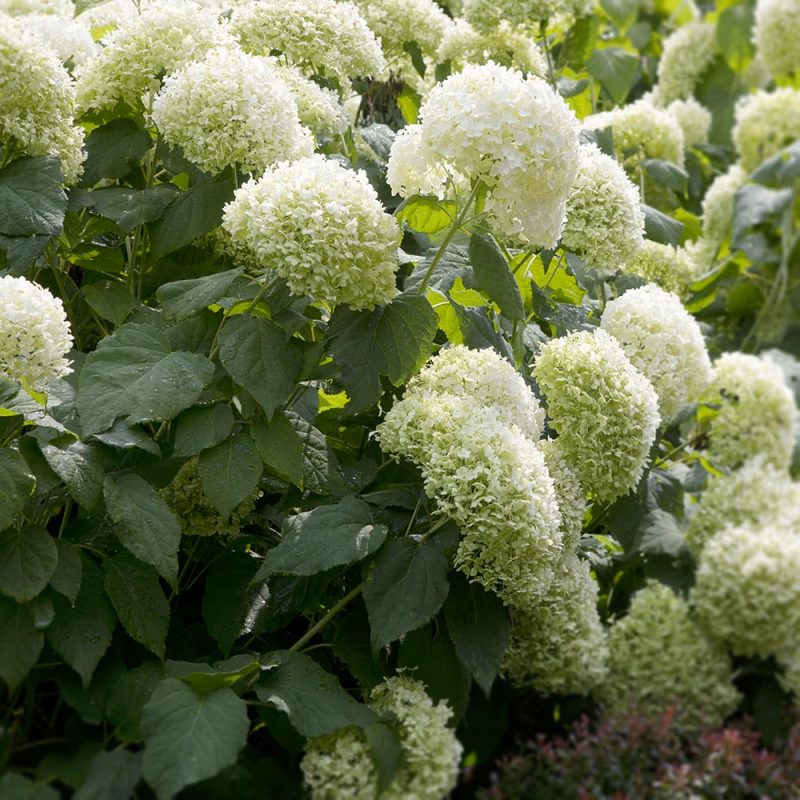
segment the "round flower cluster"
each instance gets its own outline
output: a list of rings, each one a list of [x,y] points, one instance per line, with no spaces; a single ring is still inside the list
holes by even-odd
[[[652,582],[634,595],[627,615],[613,624],[608,634],[609,660],[608,680],[595,693],[613,712],[624,714],[630,710],[632,700],[645,713],[662,714],[667,707],[675,706],[676,717],[682,727],[691,728],[719,725],[738,705],[739,695],[732,683],[731,662],[724,648],[709,638],[691,618],[688,604],[665,585]]]
[[[78,105],[85,110],[111,107],[121,100],[135,109],[150,107],[150,99],[160,87],[162,76],[203,57],[212,48],[235,48],[235,40],[218,19],[216,12],[204,8],[189,0],[177,3],[166,0],[156,0],[146,6],[135,20],[116,29],[103,39],[103,49],[96,58],[79,68],[77,74]]]
[[[547,68],[546,61],[532,37],[520,29],[511,27],[505,20],[496,28],[482,33],[474,29],[466,20],[459,18],[445,33],[437,52],[437,61],[442,62],[449,61],[454,70],[458,71],[468,64],[484,64],[490,61],[502,65],[518,69],[524,72],[542,76],[546,74]]]
[[[299,122],[296,100],[279,72],[268,59],[247,54],[235,48],[220,48],[209,51],[202,60],[193,62],[165,77],[163,87],[154,100],[152,118],[167,144],[180,146],[188,159],[209,173],[219,173],[230,165],[237,165],[244,173],[259,173],[277,161],[289,161],[313,154],[314,147],[311,135]]]
[[[338,94],[332,90],[320,86],[305,76],[298,67],[281,65],[277,59],[270,59],[280,78],[291,90],[296,101],[300,122],[316,134],[324,136],[340,135],[345,132],[349,124],[347,116]]]
[[[585,694],[604,680],[608,669],[608,650],[605,631],[597,612],[598,585],[591,575],[588,563],[570,553],[559,565],[553,581],[544,599],[536,605],[523,609],[513,608],[513,624],[508,646],[502,662],[502,670],[515,685],[532,687],[543,694]]]
[[[230,22],[231,28],[247,52],[263,55],[280,52],[292,63],[301,68],[337,78],[344,86],[350,77],[380,75],[385,68],[381,47],[359,9],[351,3],[332,0],[316,0],[312,3],[301,0],[262,0],[257,3],[244,3],[234,7]]]
[[[574,114],[546,82],[536,77],[524,78],[521,73],[489,62],[485,65],[470,65],[432,89],[421,109],[422,129],[416,140],[427,162],[444,166],[447,170],[472,179],[481,178],[490,189],[484,207],[503,234],[523,239],[534,246],[555,247],[563,229],[567,199],[577,172],[578,128]],[[403,146],[397,153],[393,147],[389,165],[390,175],[398,173],[391,162],[409,150]],[[419,160],[423,156],[419,153],[414,161],[414,170],[420,175]],[[403,186],[392,184],[393,191],[402,192]]]
[[[796,579],[800,571],[800,530],[796,519],[787,524],[772,517],[755,525],[747,524],[727,527],[715,534],[705,545],[700,558],[692,600],[699,619],[715,637],[727,643],[733,652],[740,655],[769,657],[796,649],[800,630],[800,582]]]
[[[741,166],[748,173],[752,171],[768,158],[776,154],[796,140],[800,129],[800,90],[789,88],[781,88],[771,92],[759,91],[743,98],[736,106],[736,120],[733,132],[733,140],[740,157]]]
[[[62,63],[70,62],[76,66],[82,64],[96,56],[99,49],[88,30],[80,21],[43,13],[27,15],[19,18],[19,22],[23,25],[33,34],[42,39],[47,46],[56,53]]]
[[[453,178],[463,183],[461,176],[457,176],[445,165],[436,161],[426,152],[422,125],[410,125],[399,130],[392,144],[390,156],[387,166],[387,181],[393,192],[402,197],[409,197],[416,194],[435,195],[442,199],[445,195],[445,188],[449,178]]]
[[[556,440],[541,440],[538,445],[545,458],[545,464],[553,481],[556,500],[561,516],[561,529],[564,553],[575,553],[580,543],[584,515],[587,505],[582,486],[577,476],[562,452]]]
[[[515,27],[520,26],[530,26],[562,16],[583,16],[591,13],[594,4],[587,0],[464,0],[463,14],[473,27],[482,32],[491,31],[504,21]]]
[[[707,143],[712,122],[712,113],[692,97],[682,100],[674,100],[667,108],[668,112],[675,117],[683,133],[685,145],[703,144]]]
[[[552,579],[553,567],[562,549],[559,512],[553,483],[539,448],[517,428],[504,425],[495,406],[481,405],[481,397],[425,391],[411,387],[402,400],[394,405],[378,428],[382,449],[409,458],[421,468],[427,495],[436,499],[439,510],[458,524],[462,534],[454,562],[458,569],[509,603],[525,605],[542,596]]]
[[[704,339],[697,322],[686,310],[677,296],[654,285],[629,290],[607,304],[601,319],[601,328],[617,340],[634,366],[651,382],[659,398],[659,411],[663,422],[671,422],[682,408],[698,399],[711,380],[711,365]]]
[[[26,388],[45,392],[49,382],[73,372],[65,355],[71,348],[73,341],[62,302],[46,289],[21,277],[0,276],[0,376],[21,382]]]
[[[719,531],[728,525],[756,525],[761,521],[771,518],[784,521],[795,516],[800,522],[800,484],[793,482],[785,471],[777,469],[760,457],[751,460],[730,474],[711,478],[707,487],[703,492],[685,533],[687,544],[694,557],[698,559],[707,542]]]
[[[656,95],[659,105],[666,106],[676,100],[682,100],[691,97],[703,74],[711,65],[717,53],[716,30],[713,24],[699,20],[684,25],[668,37],[664,42],[662,55],[658,65]]]
[[[650,282],[656,283],[664,289],[679,294],[691,283],[695,269],[694,261],[684,249],[676,248],[646,239],[636,255],[625,267],[625,272],[638,276]]]
[[[770,360],[736,352],[724,354],[714,363],[714,377],[705,401],[721,406],[711,421],[709,457],[720,468],[737,468],[748,458],[761,454],[778,469],[786,469],[791,462],[796,422],[796,410],[793,396],[785,383],[782,369]]]
[[[564,247],[580,256],[586,264],[606,275],[612,274],[634,257],[642,245],[644,234],[644,220],[638,188],[631,182],[618,162],[602,152],[593,144],[579,146],[578,173],[567,202],[566,223],[561,240]]]
[[[643,159],[662,159],[679,165],[683,164],[684,139],[682,129],[675,116],[665,109],[659,108],[647,99],[641,99],[627,106],[589,116],[583,122],[585,128],[592,129],[602,129],[611,127],[616,157],[628,171],[636,169]]]
[[[292,294],[310,296],[329,305],[344,304],[355,310],[366,309],[391,301],[396,294],[394,274],[397,268],[396,252],[401,238],[397,222],[384,209],[364,173],[351,171],[319,154],[290,163],[281,163],[271,168],[258,180],[252,179],[238,189],[232,202],[225,207],[223,226],[231,235],[234,246],[242,246],[251,252],[263,269],[271,269],[286,280]]]
[[[755,19],[754,40],[758,55],[767,67],[771,76],[775,78],[791,73],[797,73],[800,68],[800,2],[796,0],[758,0],[755,9]]]
[[[75,182],[81,173],[83,135],[81,129],[73,125],[75,106],[75,90],[69,75],[55,54],[39,39],[14,20],[7,18],[0,27],[0,141],[31,156],[59,155],[65,180],[69,184]]]
[[[421,683],[409,677],[400,676],[387,679],[372,690],[368,705],[378,713],[389,715],[397,721],[401,748],[401,762],[398,770],[388,787],[379,793],[377,773],[363,734],[358,728],[348,727],[329,735],[310,740],[301,763],[301,769],[313,800],[403,800],[410,797],[419,800],[441,800],[455,787],[462,750],[461,745],[447,724],[452,713],[446,702],[433,703]]]
[[[158,493],[172,510],[186,535],[206,537],[218,534],[235,534],[239,532],[243,520],[254,510],[256,501],[260,496],[260,492],[256,492],[250,497],[242,501],[227,520],[219,513],[213,503],[204,492],[198,468],[198,458],[190,458],[180,469],[171,482]]]
[[[479,399],[481,404],[491,406],[499,422],[508,427],[516,426],[533,441],[539,441],[544,428],[545,414],[539,402],[522,377],[509,362],[490,349],[477,350],[458,345],[440,351],[407,385],[408,392],[430,393],[438,392],[469,400]]]
[[[703,216],[702,221],[702,237],[713,243],[717,249],[727,236],[732,225],[736,192],[744,185],[747,175],[738,164],[733,164],[727,172],[716,177],[707,190],[702,203]]]
[[[546,343],[536,360],[534,375],[547,401],[547,413],[558,435],[559,447],[586,490],[601,502],[609,502],[633,489],[640,479],[659,424],[658,398],[650,382],[636,370],[617,341],[602,329],[591,332],[579,331]]]

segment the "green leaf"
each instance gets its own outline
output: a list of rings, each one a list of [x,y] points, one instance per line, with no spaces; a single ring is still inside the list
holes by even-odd
[[[218,404],[210,407],[192,408],[182,413],[177,419],[175,425],[175,436],[174,455],[178,457],[189,457],[225,441],[231,434],[234,422],[234,416],[229,404]]]
[[[600,18],[596,13],[578,18],[573,26],[569,29],[559,53],[558,60],[558,66],[568,66],[577,72],[581,71],[586,61],[594,51],[600,28]]]
[[[191,243],[194,239],[207,233],[220,224],[224,205],[233,198],[234,185],[228,176],[204,179],[177,196],[169,206],[159,221],[150,230],[151,255],[156,260]]]
[[[3,447],[0,451],[0,530],[11,525],[15,517],[23,508],[27,499],[33,491],[35,484],[35,480],[24,458],[15,450]]]
[[[469,242],[469,254],[475,277],[480,287],[500,308],[503,313],[512,321],[518,321],[525,318],[524,306],[519,287],[511,271],[505,258],[492,237],[474,233]]]
[[[507,609],[496,595],[485,590],[479,584],[470,582],[459,573],[451,577],[449,595],[444,608],[448,629],[458,657],[488,697],[506,647],[510,630],[510,618]]]
[[[799,140],[763,162],[751,175],[751,179],[759,183],[776,187],[790,187],[800,176],[800,142]]]
[[[591,75],[597,79],[615,103],[619,104],[623,103],[636,81],[639,68],[639,57],[619,47],[613,46],[603,49],[595,50],[586,62],[586,66]]]
[[[375,712],[355,700],[341,687],[337,678],[326,671],[308,656],[288,651],[276,651],[264,657],[262,664],[268,671],[264,673],[256,687],[256,694],[261,701],[272,705],[286,713],[292,725],[302,736],[313,737],[324,735],[349,725],[367,727],[379,721]]]
[[[209,633],[219,646],[223,653],[227,654],[237,639],[254,631],[266,609],[271,596],[267,585],[258,579],[257,573],[260,562],[245,554],[232,552],[215,561],[208,571],[202,603],[202,614]]]
[[[647,173],[660,185],[684,195],[688,192],[688,187],[689,175],[683,168],[678,165],[668,161],[660,159],[644,159],[641,164]]]
[[[187,684],[179,680],[169,678],[160,682],[144,709],[141,722],[145,743],[143,758],[143,774],[149,785],[154,789],[159,800],[169,800],[185,787],[215,775],[235,762],[238,755],[246,743],[249,727],[247,704],[230,689],[224,688],[201,697]]]
[[[646,204],[641,204],[645,215],[645,231],[647,238],[658,243],[667,244],[677,247],[680,241],[684,225],[666,214]]]
[[[109,320],[117,325],[121,325],[128,316],[133,308],[134,300],[125,284],[118,281],[105,280],[82,286],[81,292],[87,303],[101,318]]]
[[[74,499],[83,507],[90,510],[96,506],[101,496],[104,473],[102,454],[98,449],[82,442],[60,439],[56,439],[46,444],[40,442],[40,449],[49,466],[65,483]]]
[[[44,643],[44,636],[35,626],[27,607],[5,598],[0,597],[0,641],[8,644],[0,648],[0,676],[7,685],[12,692],[27,675],[36,662]]]
[[[420,76],[424,77],[426,72],[426,64],[421,50],[418,44],[413,41],[407,41],[403,43],[403,49],[411,58],[413,66]]]
[[[200,695],[206,695],[223,688],[233,688],[244,680],[248,683],[261,672],[262,668],[260,662],[252,656],[247,654],[239,654],[223,661],[217,662],[212,666],[196,665],[192,662],[167,662],[167,676],[175,677],[189,684]]]
[[[248,315],[243,315],[229,320],[220,334],[220,358],[223,365],[237,383],[249,391],[269,417],[282,406],[292,393],[302,365],[302,357],[299,342],[291,340],[287,343],[285,332],[272,322]]]
[[[380,375],[386,375],[394,385],[400,385],[421,368],[431,353],[437,328],[437,316],[426,299],[418,295],[402,294],[389,305],[378,307],[372,311],[356,312],[340,306],[335,309],[330,322],[331,350],[332,358],[341,371],[341,381],[350,398],[348,409],[355,412],[367,409],[377,403],[381,395]]]
[[[134,121],[129,119],[117,119],[92,131],[86,139],[85,146],[87,154],[81,184],[90,188],[102,179],[114,179],[123,177],[139,164],[151,145],[151,139],[147,132],[140,129]]]
[[[122,544],[134,555],[151,566],[174,587],[177,576],[177,555],[181,534],[180,524],[165,502],[147,481],[135,474],[127,474],[118,477],[108,476],[104,483],[104,494],[107,511],[114,524],[114,532]]]
[[[46,630],[46,637],[52,648],[80,675],[84,687],[88,686],[95,669],[111,643],[113,630],[116,624],[116,618],[103,586],[103,575],[99,568],[88,559],[84,559],[82,583],[74,607],[66,599],[56,594],[51,595],[56,612],[53,621]]]
[[[204,493],[210,498],[221,515],[227,519],[242,501],[252,496],[258,487],[263,468],[263,464],[252,438],[245,432],[234,434],[226,441],[210,449],[203,451],[199,457],[198,468]]]
[[[416,195],[405,200],[397,209],[395,215],[399,221],[405,222],[415,231],[427,234],[434,234],[451,226],[456,216],[456,205],[451,201],[440,201],[436,197]]]
[[[734,227],[732,239],[735,243],[748,229],[782,213],[794,200],[794,193],[792,189],[772,189],[756,184],[747,184],[736,193],[734,201]]]
[[[74,604],[78,594],[82,580],[83,564],[78,548],[60,538],[56,543],[58,554],[58,563],[56,569],[50,579],[50,586],[55,590],[69,599],[70,603]]]
[[[6,266],[11,274],[19,275],[33,265],[44,252],[52,237],[44,235],[24,236],[6,236],[0,234],[0,250],[5,252]]]
[[[299,436],[303,450],[303,486],[308,490],[319,494],[330,493],[346,494],[339,468],[338,461],[332,449],[328,444],[325,435],[295,412],[286,412],[286,417]]]
[[[108,698],[106,712],[108,719],[115,727],[115,737],[126,743],[140,742],[142,738],[140,724],[143,707],[151,696],[155,688],[163,676],[161,665],[154,661],[146,661],[141,666],[124,672],[117,677],[112,686]]]
[[[126,417],[129,424],[147,421],[168,420],[195,403],[213,376],[214,365],[202,355],[182,351],[174,352],[165,335],[153,326],[139,323],[125,325],[100,342],[96,350],[89,354],[80,375],[77,402],[77,407],[85,435],[102,432],[110,428],[117,417]]]
[[[242,273],[239,268],[195,279],[183,280],[164,284],[157,290],[156,295],[164,310],[165,316],[169,319],[180,319],[191,315],[207,307],[224,296],[234,282]]]
[[[139,190],[126,187],[112,187],[104,189],[96,189],[89,193],[89,200],[96,213],[116,223],[122,234],[126,235],[138,226],[156,221],[161,218],[167,208],[179,194],[179,190],[173,184],[162,184],[157,186]]]
[[[74,796],[74,800],[119,800],[134,796],[134,789],[141,779],[142,765],[142,753],[135,753],[122,749],[118,749],[108,752],[101,752],[94,758],[84,781]]]
[[[674,516],[665,510],[658,508],[648,512],[641,520],[633,546],[632,551],[649,556],[663,555],[673,558],[688,558],[688,551],[682,530]]]
[[[695,97],[704,106],[712,112],[712,124],[709,135],[711,144],[727,147],[731,146],[731,132],[735,117],[734,109],[738,97],[743,94],[743,80],[730,68],[722,57],[717,57],[714,63],[704,74],[695,91]]]
[[[62,179],[61,163],[56,155],[38,158],[24,158],[16,160],[0,171],[0,207],[3,211],[0,217],[0,234],[12,236],[27,236],[36,235],[53,236],[62,229],[67,203],[66,195],[61,187]]]
[[[153,568],[135,558],[125,550],[104,561],[105,577],[104,586],[122,624],[131,637],[145,646],[159,657],[163,658],[166,638],[169,625],[170,609]]]
[[[410,538],[403,538],[390,542],[380,551],[368,576],[364,590],[364,599],[370,622],[372,646],[379,649],[422,625],[436,615],[447,597],[449,591],[447,558],[435,542],[418,543]]]
[[[752,8],[746,5],[734,5],[724,9],[721,13],[716,25],[716,38],[717,44],[727,63],[732,69],[741,74],[750,63],[755,55],[755,47],[753,43],[753,37],[754,13]]]
[[[20,602],[31,600],[46,587],[57,566],[58,552],[54,539],[43,527],[27,526],[21,529],[11,528],[0,533],[0,592],[12,597]]]
[[[297,431],[283,412],[276,412],[270,421],[257,420],[251,426],[251,433],[260,454],[267,468],[283,479],[287,480],[300,488],[303,488],[304,468],[304,445]]]
[[[373,524],[369,506],[357,498],[347,497],[334,505],[320,506],[292,517],[285,523],[283,537],[277,546],[268,551],[264,564],[258,574],[260,578],[275,573],[286,573],[298,575],[311,575],[334,567],[359,561],[376,551],[383,543],[387,534],[387,526]]]
[[[421,101],[420,95],[412,89],[408,83],[405,83],[401,91],[396,99],[397,105],[406,124],[411,125],[417,123]]]
[[[40,783],[36,783],[20,774],[7,771],[0,779],[0,796],[5,800],[59,800],[60,795],[54,788]]]
[[[639,4],[638,0],[601,0],[601,5],[603,9],[621,32],[625,32],[630,25],[635,21],[639,8]]]

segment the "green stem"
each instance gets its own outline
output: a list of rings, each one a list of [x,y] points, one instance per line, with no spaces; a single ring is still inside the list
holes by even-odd
[[[328,623],[354,599],[364,590],[364,583],[362,582],[338,601],[326,614],[299,639],[288,649],[291,651],[297,651],[327,626]]]
[[[420,537],[418,544],[423,544],[433,535],[446,525],[451,521],[449,517],[445,517],[437,523],[432,526],[425,534]]]
[[[554,89],[556,88],[556,84],[551,54],[546,32],[547,24],[545,20],[540,21],[540,33],[543,46],[545,50],[548,68],[548,73],[549,81]]]

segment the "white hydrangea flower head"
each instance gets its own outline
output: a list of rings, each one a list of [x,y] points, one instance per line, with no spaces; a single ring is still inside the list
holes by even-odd
[[[29,156],[57,155],[61,162],[66,184],[73,184],[81,174],[84,155],[82,150],[83,130],[73,124],[75,109],[75,89],[72,80],[56,54],[41,39],[27,31],[23,25],[10,17],[0,18],[0,127],[0,141],[5,145],[11,144]]]
[[[309,741],[300,766],[313,800],[436,800],[446,797],[455,787],[463,748],[448,723],[452,715],[449,705],[444,701],[434,704],[420,682],[404,675],[385,680],[371,691],[368,705],[380,714],[392,714],[398,722],[401,747],[401,765],[389,786],[379,793],[377,773],[362,732],[358,728],[351,727]]]
[[[76,75],[79,107],[84,110],[109,108],[122,101],[134,108],[149,107],[150,99],[161,86],[161,77],[203,57],[214,48],[235,48],[235,40],[218,18],[217,12],[203,8],[190,0],[156,0],[143,7],[140,15],[130,23],[126,23],[111,32],[102,40],[103,48],[97,57],[77,70]]]
[[[624,272],[638,276],[650,282],[657,284],[666,290],[680,295],[692,281],[695,270],[695,262],[683,248],[677,248],[645,239],[641,248],[632,260],[625,265]]]
[[[387,181],[394,194],[404,197],[409,197],[416,194],[435,195],[443,200],[448,179],[448,170],[444,165],[436,161],[435,157],[427,151],[423,139],[423,125],[409,125],[398,131],[391,148],[387,169]]]
[[[454,563],[460,571],[509,603],[528,604],[543,595],[552,580],[553,569],[562,550],[561,521],[553,483],[538,446],[515,426],[511,429],[499,422],[497,410],[465,395],[428,392],[412,389],[388,412],[378,431],[383,451],[407,457],[421,468],[427,495],[436,499],[439,510],[457,523],[462,533]]]
[[[675,100],[667,106],[667,111],[675,117],[683,133],[684,141],[687,146],[707,143],[712,123],[712,113],[692,97],[683,100]]]
[[[78,20],[67,19],[51,14],[31,14],[19,18],[19,22],[25,26],[32,34],[41,38],[46,45],[54,51],[62,63],[71,62],[75,67],[95,57],[99,51],[99,47],[94,41],[88,29]]]
[[[344,134],[349,125],[349,121],[338,94],[330,89],[322,87],[305,76],[297,67],[281,65],[276,59],[271,59],[281,79],[290,89],[296,101],[300,122],[314,133],[321,136],[332,136]]]
[[[581,257],[585,263],[606,275],[613,274],[633,258],[640,249],[644,239],[644,219],[638,187],[632,183],[619,163],[592,144],[580,145],[579,154],[578,173],[568,198],[566,223],[561,240],[563,246]]]
[[[651,100],[643,98],[626,106],[586,117],[582,122],[586,129],[603,129],[609,126],[612,130],[616,158],[629,171],[635,170],[642,160],[649,158],[666,160],[682,166],[685,141],[682,129],[676,118],[667,110],[656,106]]]
[[[732,525],[718,532],[706,543],[701,555],[691,599],[698,617],[711,635],[726,643],[736,655],[768,657],[791,651],[800,639],[800,581],[796,578],[800,572],[800,533],[797,522],[792,525],[779,522],[772,516],[765,521],[752,525]]]
[[[72,0],[0,0],[0,14],[16,17],[22,17],[30,15],[49,15],[69,20],[75,16],[75,6]]]
[[[380,45],[361,12],[353,3],[330,0],[262,0],[257,3],[243,3],[234,7],[230,22],[232,31],[236,34],[244,50],[261,55],[268,55],[276,51],[281,53],[293,64],[303,69],[334,77],[344,86],[349,78],[359,76],[379,76],[385,71],[385,62]]]
[[[628,614],[611,625],[608,637],[610,653],[608,679],[595,693],[612,713],[628,714],[632,699],[643,712],[661,715],[667,707],[674,707],[680,727],[692,729],[719,725],[737,706],[740,696],[732,684],[731,662],[725,648],[711,638],[692,620],[688,603],[663,584],[651,582],[633,596]]]
[[[507,427],[516,426],[532,441],[540,440],[544,428],[545,414],[538,400],[522,377],[507,360],[491,349],[471,349],[462,345],[456,345],[442,350],[415,376],[408,383],[408,391],[430,393],[439,392],[479,402],[483,405],[492,407],[499,422]]]
[[[533,37],[522,29],[512,27],[505,19],[494,29],[484,32],[477,31],[465,19],[459,18],[445,33],[437,52],[437,61],[442,62],[449,61],[454,70],[458,71],[468,64],[484,64],[489,61],[543,77],[547,72],[547,64]]]
[[[251,252],[263,269],[272,270],[285,279],[291,292],[300,296],[306,295],[330,305],[343,304],[359,311],[390,302],[396,295],[395,278],[400,232],[396,219],[386,213],[364,172],[349,170],[319,154],[290,163],[283,162],[269,169],[258,180],[252,179],[239,188],[224,211],[223,226],[231,236],[235,247],[242,246]]]
[[[545,463],[554,485],[555,495],[561,518],[561,529],[564,554],[575,553],[580,543],[583,524],[583,519],[587,504],[583,488],[577,476],[555,440],[541,440],[537,444],[545,459]]]
[[[594,5],[588,0],[465,0],[463,6],[463,15],[474,28],[482,32],[492,31],[505,21],[513,27],[522,26],[538,26],[538,22],[552,20],[558,17],[576,17],[589,15]]]
[[[632,364],[619,343],[604,330],[597,329],[592,332],[578,331],[546,343],[536,359],[533,373],[547,401],[547,413],[553,427],[558,433],[559,448],[587,491],[601,502],[609,502],[633,489],[641,477],[660,421],[657,395],[652,385]]]
[[[181,147],[188,160],[210,173],[218,173],[231,165],[237,165],[245,173],[261,173],[266,167],[279,161],[291,161],[313,154],[314,144],[310,132],[301,126],[294,95],[283,79],[283,75],[270,60],[233,48],[211,49],[201,60],[194,61],[165,77],[163,86],[153,102],[152,119],[167,143]]]
[[[714,375],[705,400],[720,407],[710,424],[710,438],[709,457],[715,465],[724,468],[736,468],[749,458],[761,454],[778,469],[786,469],[791,462],[796,422],[796,410],[793,395],[785,383],[782,369],[770,360],[747,354],[734,352],[722,355],[714,364]]]
[[[800,2],[796,0],[757,0],[755,10],[754,42],[759,56],[774,79],[800,70]]]
[[[445,169],[472,179],[480,178],[490,187],[485,207],[496,227],[506,236],[518,238],[536,246],[554,247],[563,229],[567,199],[577,171],[578,125],[574,114],[546,82],[535,76],[524,78],[522,73],[491,63],[483,65],[470,65],[433,88],[420,109],[422,130],[419,141],[428,162],[441,164]]]
[[[658,81],[655,94],[659,105],[666,106],[676,100],[684,100],[692,96],[700,80],[717,55],[716,32],[715,24],[700,20],[695,20],[679,28],[665,40],[657,71]]]
[[[795,519],[800,520],[800,483],[792,481],[787,472],[765,462],[762,456],[750,460],[741,467],[726,475],[712,477],[695,507],[685,534],[687,544],[694,558],[698,560],[705,545],[718,531],[729,525],[757,526],[762,521],[773,517],[780,522]]]
[[[710,361],[703,336],[698,323],[684,307],[677,295],[666,291],[655,285],[650,284],[642,287],[628,290],[607,304],[601,319],[601,328],[617,340],[634,366],[650,381],[658,396],[660,416],[664,422],[669,422],[687,405],[698,400],[710,382],[712,374]]]
[[[597,611],[598,586],[591,574],[589,564],[571,553],[559,565],[554,579],[546,595],[540,602],[529,607],[512,609],[513,623],[508,646],[501,665],[502,672],[517,686],[529,686],[543,694],[586,694],[605,679],[608,668],[608,649],[605,631]]]
[[[760,91],[742,98],[736,105],[736,120],[733,132],[733,140],[740,157],[741,167],[748,173],[752,171],[768,158],[776,154],[796,140],[800,129],[800,90],[786,87],[777,89],[771,92]]]
[[[702,221],[702,230],[703,236],[718,246],[724,241],[730,231],[732,225],[736,192],[744,185],[747,176],[744,170],[737,163],[729,168],[727,172],[716,177],[707,190],[702,203],[703,214]]]
[[[46,289],[24,278],[9,276],[0,276],[0,376],[21,382],[25,387],[38,391],[46,391],[49,383],[72,372],[72,368],[65,356],[72,346],[73,340],[62,302]]]

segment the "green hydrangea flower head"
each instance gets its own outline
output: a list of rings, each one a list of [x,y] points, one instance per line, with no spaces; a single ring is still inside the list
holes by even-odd
[[[655,94],[659,105],[667,106],[675,100],[685,100],[692,96],[702,76],[711,65],[717,55],[716,29],[713,24],[700,20],[694,20],[679,28],[665,40],[657,71],[658,81]]]
[[[800,2],[796,0],[757,0],[755,10],[754,41],[759,58],[766,66],[771,76],[776,79],[792,73],[796,75],[800,69]]]
[[[348,170],[332,159],[314,155],[291,163],[282,162],[268,169],[261,178],[248,181],[239,188],[224,211],[223,226],[232,237],[234,248],[241,246],[251,252],[263,270],[272,270],[285,279],[292,295],[306,295],[332,306],[342,303],[355,310],[369,309],[391,301],[396,295],[395,277],[400,231],[397,221],[386,212],[363,171]]]
[[[553,481],[556,500],[561,516],[561,529],[564,554],[575,553],[580,543],[584,515],[587,505],[583,488],[568,460],[562,452],[557,439],[553,440],[542,440],[537,444],[545,458],[545,463]]]
[[[547,401],[547,414],[558,435],[559,447],[586,490],[601,502],[609,502],[633,489],[641,477],[659,424],[658,397],[652,385],[633,365],[618,342],[601,328],[592,332],[580,331],[552,340],[544,345],[536,359],[533,373]]]
[[[598,587],[587,563],[571,553],[558,566],[555,577],[546,595],[537,603],[512,609],[513,623],[508,646],[502,662],[502,672],[517,686],[531,687],[543,694],[586,694],[604,680],[608,669],[608,650],[605,631],[597,611]]]
[[[594,5],[588,0],[464,0],[463,15],[471,25],[481,32],[487,32],[493,30],[504,21],[514,27],[538,28],[539,23],[563,16],[578,17],[590,14]]]
[[[692,281],[695,273],[695,261],[687,250],[683,248],[677,248],[649,240],[645,240],[637,253],[632,260],[625,265],[624,272],[638,276],[649,282],[655,283],[665,290],[679,295],[683,293]]]
[[[667,111],[675,117],[683,133],[684,142],[688,146],[707,143],[712,123],[712,113],[691,96],[690,98],[674,101],[667,106]]]
[[[751,172],[765,160],[775,155],[796,140],[800,126],[800,90],[786,87],[777,89],[771,92],[758,91],[741,99],[736,106],[736,120],[732,135],[734,143],[739,154],[742,168],[747,172]]]
[[[739,164],[734,164],[724,173],[716,177],[709,187],[703,199],[702,207],[703,211],[702,224],[703,236],[718,247],[729,234],[733,221],[734,205],[736,192],[744,185],[747,175]]]
[[[596,696],[614,713],[627,714],[633,700],[642,711],[660,715],[667,707],[674,706],[679,724],[689,729],[720,725],[726,716],[736,708],[740,697],[733,685],[730,660],[723,646],[710,638],[692,618],[688,603],[663,584],[652,582],[633,596],[628,614],[614,623],[608,633],[609,659],[608,679],[596,690]]]

